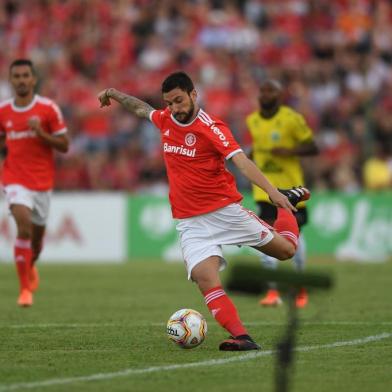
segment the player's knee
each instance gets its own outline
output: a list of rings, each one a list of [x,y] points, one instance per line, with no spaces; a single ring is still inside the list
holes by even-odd
[[[295,245],[288,241],[287,242],[280,250],[279,255],[277,258],[280,260],[286,260],[292,258],[295,254],[296,250]]]
[[[31,234],[31,230],[28,226],[24,226],[20,225],[19,227],[18,225],[18,238],[28,240],[30,240],[32,236]]]

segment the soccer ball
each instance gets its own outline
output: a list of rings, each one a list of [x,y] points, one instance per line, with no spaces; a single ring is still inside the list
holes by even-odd
[[[169,319],[167,325],[167,334],[168,338],[181,347],[187,349],[193,348],[201,344],[205,339],[207,332],[207,324],[205,318],[197,311],[190,309],[181,309],[174,313]]]

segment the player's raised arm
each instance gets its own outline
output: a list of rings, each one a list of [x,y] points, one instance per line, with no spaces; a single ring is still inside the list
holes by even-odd
[[[269,196],[271,200],[276,206],[284,208],[287,210],[296,211],[296,209],[290,202],[287,197],[278,191],[276,187],[274,187],[251,160],[242,152],[240,152],[232,157],[233,162],[245,177],[249,180],[254,184],[258,186],[266,192]]]
[[[98,94],[98,99],[100,102],[102,107],[111,105],[111,99],[112,99],[118,102],[126,109],[137,116],[141,118],[149,118],[150,113],[155,109],[145,102],[133,96],[128,95],[117,90],[113,88],[109,88],[104,90]]]

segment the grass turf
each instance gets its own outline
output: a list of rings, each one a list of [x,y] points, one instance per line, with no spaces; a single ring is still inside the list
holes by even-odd
[[[232,296],[251,334],[263,347],[265,353],[252,359],[253,354],[234,353],[218,352],[219,342],[228,335],[214,321],[207,311],[202,298],[195,285],[187,282],[183,265],[158,262],[132,262],[122,265],[40,265],[41,285],[32,308],[21,309],[16,306],[17,286],[13,265],[0,264],[0,392],[32,390],[41,391],[203,391],[274,391],[274,375],[275,357],[271,352],[284,330],[287,310],[285,306],[275,309],[265,309],[258,306],[258,297],[236,294]],[[333,271],[336,281],[334,289],[329,292],[310,292],[310,305],[299,312],[301,324],[297,334],[296,347],[311,347],[310,351],[296,353],[290,391],[343,391],[347,392],[392,390],[392,314],[391,299],[392,263],[376,264],[361,264],[312,261],[307,268],[313,271],[326,270]],[[209,329],[206,341],[195,350],[182,350],[166,339],[165,322],[174,311],[184,307],[193,308],[206,315]],[[384,333],[389,334],[385,339],[364,343],[352,341]],[[318,347],[341,341],[354,343],[343,347]],[[190,362],[197,366],[189,367]]]

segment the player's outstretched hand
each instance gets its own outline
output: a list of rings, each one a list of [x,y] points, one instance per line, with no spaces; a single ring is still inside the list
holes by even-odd
[[[276,192],[271,193],[269,196],[272,202],[278,207],[285,208],[286,210],[296,212],[297,210],[290,202],[288,198],[283,194],[276,190]]]
[[[111,89],[106,89],[102,91],[98,94],[98,99],[101,105],[100,106],[100,107],[109,106],[111,105],[110,96],[109,98],[108,91]]]

